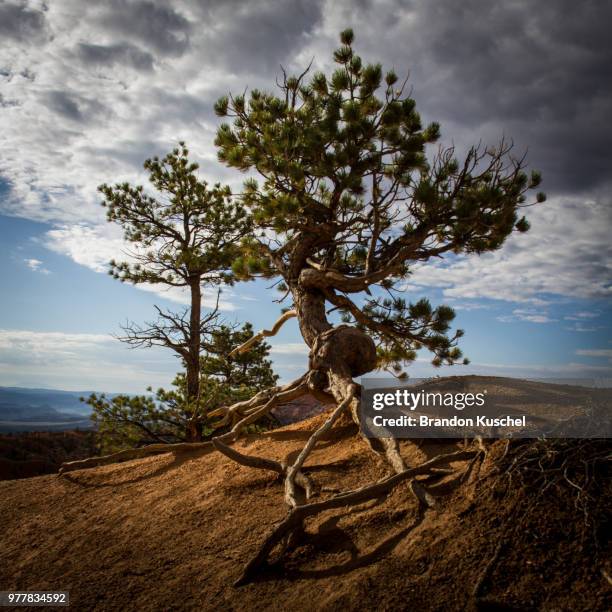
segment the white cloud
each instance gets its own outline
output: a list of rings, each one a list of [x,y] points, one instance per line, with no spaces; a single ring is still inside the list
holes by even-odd
[[[490,305],[479,302],[464,302],[456,301],[453,299],[448,300],[450,307],[451,305],[453,309],[458,310],[470,311],[477,310],[486,310],[490,309]]]
[[[612,298],[612,244],[609,239],[609,230],[612,220],[612,208],[603,201],[578,201],[566,198],[556,198],[529,211],[531,230],[525,234],[513,234],[501,250],[481,255],[462,256],[450,261],[417,266],[409,280],[410,286],[441,288],[445,297],[467,299],[484,298],[543,305],[548,294],[579,298]]]
[[[246,78],[251,88],[272,83],[281,61],[286,62],[302,41],[302,29],[310,29],[319,15],[315,3],[274,2],[259,6],[218,3],[104,1],[97,3],[68,0],[50,4],[40,15],[47,37],[26,36],[4,45],[0,89],[2,105],[0,139],[3,154],[0,164],[0,175],[10,181],[11,191],[0,203],[3,212],[41,221],[64,223],[99,223],[104,217],[95,187],[104,182],[145,181],[142,163],[148,157],[165,152],[183,138],[191,147],[192,154],[202,165],[202,175],[213,181],[231,179],[238,186],[244,177],[218,164],[213,142],[217,121],[212,109],[216,99],[231,90],[242,90]],[[277,29],[275,18],[287,21],[282,29]],[[34,9],[43,7],[41,2],[31,4]]]
[[[177,369],[177,361],[168,352],[161,349],[150,349],[139,351],[130,350],[117,340],[106,334],[71,333],[0,329],[0,384],[11,386],[42,386],[51,388],[82,391],[87,390],[99,390],[142,393],[148,385],[159,386],[168,385]]]
[[[303,342],[299,342],[295,343],[271,343],[271,355],[308,355],[309,349],[307,345]]]
[[[588,333],[595,332],[604,328],[601,326],[591,326],[585,325],[581,322],[577,322],[570,326],[564,328],[568,331],[583,333]]]
[[[591,319],[596,318],[600,316],[600,312],[584,311],[580,311],[564,317],[565,320],[576,321],[583,321],[586,319]]]
[[[525,321],[533,323],[548,323],[553,322],[556,320],[549,317],[547,313],[539,312],[534,309],[517,308],[513,310],[511,315],[504,315],[497,317],[498,321],[502,322]]]
[[[109,260],[114,259],[130,261],[130,256],[122,239],[122,234],[120,228],[109,224],[96,226],[89,226],[82,223],[72,225],[63,225],[47,232],[44,243],[46,247],[55,252],[69,257],[77,263],[89,268],[97,273],[107,273]],[[137,288],[146,291],[151,292],[165,299],[187,306],[190,302],[190,297],[188,288],[168,287],[157,285],[139,284]],[[202,303],[206,308],[214,308],[217,300],[217,292],[214,287],[204,291]],[[219,301],[219,308],[224,311],[234,311],[237,307],[229,300],[224,298],[223,292]]]
[[[612,360],[612,349],[577,349],[576,354],[580,356],[595,357],[599,357],[608,358]]]
[[[50,271],[44,267],[42,261],[34,258],[24,259],[24,262],[29,269],[35,272],[38,272],[45,275],[50,274]]]
[[[413,68],[415,93],[424,112],[433,107],[449,134],[460,142],[491,135],[496,139],[507,125],[531,131],[537,127],[532,120],[517,125],[513,107],[497,109],[498,119],[486,115],[491,91],[478,96],[449,96],[438,95],[452,84],[474,90],[462,77],[462,53],[469,53],[474,42],[482,40],[477,19],[464,19],[446,33],[446,21],[424,1],[411,4],[335,2],[197,3],[183,1],[142,3],[111,0],[98,3],[68,0],[52,3],[30,2],[31,9],[43,9],[41,27],[28,38],[26,30],[3,48],[3,72],[0,76],[0,102],[5,100],[0,117],[0,175],[10,182],[10,192],[0,200],[1,212],[61,225],[49,234],[50,247],[101,273],[107,260],[123,249],[117,234],[105,226],[96,188],[101,182],[144,182],[143,159],[164,152],[179,139],[186,139],[206,178],[240,184],[243,176],[217,163],[213,140],[218,121],[211,110],[215,99],[223,93],[258,87],[270,89],[281,62],[290,69],[305,66],[315,56],[314,68],[330,68],[330,52],[337,44],[337,32],[348,24],[355,23],[358,48],[365,58],[397,65],[399,73]],[[532,231],[511,237],[501,251],[419,267],[410,280],[411,286],[441,288],[447,298],[469,299],[486,298],[543,305],[542,293],[574,297],[611,297],[612,255],[609,234],[612,207],[607,203],[558,197],[529,211]],[[446,44],[449,32],[458,37],[464,29],[470,37],[450,55]],[[495,49],[502,59],[518,52],[507,37]],[[523,91],[524,72],[522,66],[503,78],[520,75],[521,88],[507,84],[516,95]],[[537,25],[547,21],[548,12],[524,11]],[[488,78],[485,62],[469,73],[477,81]],[[504,11],[494,11],[495,25],[505,33]],[[186,298],[174,291],[165,294],[155,292],[182,303]],[[540,66],[530,83],[550,74]],[[559,126],[551,122],[548,129],[563,134]],[[575,149],[557,145],[552,152]],[[554,155],[544,155],[539,161],[553,160]],[[453,80],[453,63],[460,75]],[[563,101],[567,96],[556,95],[552,100]],[[529,90],[535,104],[542,101]],[[557,54],[540,53],[542,59]]]
[[[25,259],[24,261],[29,268],[35,272],[42,263],[42,261],[35,259]]]
[[[69,257],[77,263],[87,267],[97,272],[106,273],[108,269],[108,263],[111,259],[121,257],[124,250],[124,244],[122,240],[120,228],[109,225],[104,225],[93,227],[81,224],[63,225],[46,233],[45,246],[53,251]]]
[[[104,334],[71,333],[57,332],[39,332],[27,330],[10,330],[0,329],[0,349],[7,350],[27,351],[32,353],[44,355],[49,354],[54,355],[62,354],[67,355],[74,355],[73,349],[85,347],[91,348],[105,342],[116,342],[112,336]]]

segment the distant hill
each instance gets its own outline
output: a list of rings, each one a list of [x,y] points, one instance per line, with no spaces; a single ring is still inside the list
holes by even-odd
[[[45,389],[35,389],[12,387],[0,387],[0,433],[5,433],[23,431],[63,431],[67,430],[91,428],[89,416],[91,412],[90,407],[80,401],[80,397],[87,397],[91,392],[87,391],[79,392]]]

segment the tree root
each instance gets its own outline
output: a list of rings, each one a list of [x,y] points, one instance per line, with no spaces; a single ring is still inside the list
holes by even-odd
[[[505,545],[506,539],[502,537],[498,542],[491,556],[481,571],[474,585],[472,592],[472,597],[475,599],[482,597],[485,585]]]
[[[306,377],[302,377],[290,385],[272,396],[264,405],[248,411],[247,415],[235,424],[230,431],[218,437],[224,442],[227,440],[234,441],[246,426],[253,423],[263,416],[270,412],[271,409],[280,404],[286,403],[308,393],[308,386],[304,379]]]
[[[212,443],[217,450],[239,464],[249,467],[273,471],[282,476],[286,477],[289,467],[285,462],[279,462],[269,459],[245,454],[225,444],[218,438],[213,438]],[[298,497],[307,499],[314,496],[316,489],[311,479],[305,474],[299,471],[294,474],[294,482],[303,490],[303,495]]]
[[[211,411],[207,415],[208,418],[214,418],[222,416],[220,420],[211,425],[214,429],[218,429],[231,423],[234,426],[240,416],[250,415],[263,405],[269,405],[269,410],[281,403],[287,402],[307,392],[304,384],[308,374],[304,375],[288,384],[281,387],[276,387],[261,391],[250,399],[236,403],[228,407],[221,407]],[[289,397],[287,393],[299,389],[299,392],[294,396]]]
[[[208,449],[213,450],[212,443],[210,441],[197,443],[153,444],[138,448],[124,450],[111,454],[72,461],[62,463],[58,471],[59,475],[76,470],[91,468],[123,461],[147,457],[148,456],[166,453],[176,453],[189,452]]]
[[[290,507],[297,506],[295,486],[296,482],[296,477],[300,472],[307,457],[312,451],[316,444],[326,432],[330,430],[336,421],[347,408],[354,396],[357,386],[353,384],[348,396],[341,402],[324,423],[324,424],[311,435],[306,444],[296,459],[293,465],[289,466],[285,482],[285,500]]]
[[[388,493],[399,484],[411,478],[426,473],[440,464],[452,461],[468,459],[472,457],[476,451],[461,450],[450,454],[439,455],[416,467],[410,468],[369,485],[354,490],[339,494],[322,501],[293,507],[284,519],[274,529],[261,546],[258,552],[245,566],[239,579],[235,583],[236,587],[250,582],[260,568],[267,565],[269,556],[275,547],[287,538],[295,530],[302,527],[305,519],[330,509],[357,505]]]
[[[109,455],[64,463],[60,469],[60,473],[168,452],[179,453],[205,449],[217,451],[241,465],[273,472],[284,478],[285,500],[289,508],[287,516],[276,526],[244,569],[236,585],[244,584],[252,579],[258,569],[268,564],[272,551],[281,549],[280,558],[294,538],[304,527],[304,520],[330,509],[358,505],[387,494],[400,484],[407,481],[411,491],[418,501],[420,510],[434,505],[435,499],[414,477],[426,474],[432,476],[450,471],[439,466],[453,461],[472,459],[471,467],[477,456],[484,454],[482,450],[463,450],[435,457],[417,467],[409,468],[401,457],[398,441],[390,436],[379,440],[384,451],[376,451],[369,439],[370,449],[383,454],[395,474],[355,490],[338,493],[327,499],[316,502],[309,501],[317,492],[313,482],[303,471],[304,464],[321,439],[348,409],[354,418],[358,418],[359,388],[348,372],[342,371],[329,375],[329,389],[316,388],[325,399],[334,398],[338,404],[321,426],[311,434],[305,445],[292,464],[246,454],[231,447],[246,427],[266,414],[273,408],[313,391],[310,387],[312,369],[306,374],[285,386],[263,391],[250,399],[209,413],[214,417],[222,416],[216,425],[232,423],[232,429],[203,443],[156,444],[136,449],[130,449]],[[276,330],[283,323],[276,322]]]
[[[289,401],[307,393],[308,389],[305,375],[281,388],[275,388],[272,396],[270,391],[262,392],[247,402],[240,402],[227,409],[228,414],[232,413],[242,416],[238,410],[234,410],[235,406],[246,407],[250,409],[244,417],[235,423],[230,431],[216,438],[222,442],[234,442],[246,426],[254,422],[263,416],[276,406]],[[213,441],[169,444],[153,444],[138,448],[124,450],[111,454],[62,463],[58,472],[61,475],[71,471],[96,467],[113,463],[166,453],[179,453],[203,450],[214,450]]]
[[[285,474],[285,470],[280,462],[261,457],[258,457],[242,453],[227,445],[218,438],[213,438],[212,443],[216,450],[217,450],[239,464],[249,467],[260,469],[269,470],[281,475]]]
[[[377,440],[383,447],[385,460],[389,463],[395,474],[401,474],[409,468],[400,453],[398,440],[390,436],[391,437],[377,438]],[[413,479],[409,484],[411,492],[421,505],[430,508],[435,506],[435,498],[426,490],[424,486]],[[361,434],[366,441],[371,451],[379,455],[382,454],[372,445],[371,440]]]

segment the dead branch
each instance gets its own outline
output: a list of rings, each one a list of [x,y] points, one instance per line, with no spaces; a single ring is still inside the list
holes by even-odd
[[[297,311],[293,310],[289,310],[282,314],[274,324],[271,330],[263,329],[241,345],[230,352],[229,357],[241,354],[245,352],[255,344],[264,338],[275,336],[286,321],[297,316]]]

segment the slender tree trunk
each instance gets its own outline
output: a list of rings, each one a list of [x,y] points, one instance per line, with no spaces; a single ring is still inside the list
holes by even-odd
[[[198,406],[200,382],[200,347],[201,341],[200,332],[201,310],[201,290],[199,278],[193,280],[190,286],[191,298],[191,306],[190,315],[188,356],[186,360],[186,371],[187,399],[188,404],[191,410],[195,411]],[[202,424],[194,411],[188,423],[186,435],[188,442],[198,442],[202,440]]]

